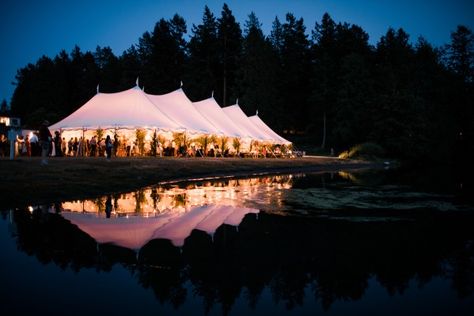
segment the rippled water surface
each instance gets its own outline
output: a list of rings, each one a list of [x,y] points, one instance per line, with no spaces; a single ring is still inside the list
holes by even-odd
[[[474,206],[465,183],[440,177],[424,178],[389,170],[285,175],[187,183],[169,183],[125,193],[94,197],[87,200],[62,202],[1,211],[0,246],[3,253],[0,265],[2,310],[8,315],[93,315],[97,314],[130,315],[376,315],[474,315]]]

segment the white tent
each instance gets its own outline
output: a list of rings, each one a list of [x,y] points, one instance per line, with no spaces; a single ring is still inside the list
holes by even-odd
[[[181,126],[185,127],[188,132],[195,133],[210,134],[223,135],[222,131],[218,129],[208,120],[197,111],[190,100],[187,97],[181,88],[170,93],[162,95],[155,95],[145,94],[159,110]]]
[[[194,134],[202,134],[224,136],[231,138],[238,137],[248,145],[254,140],[280,144],[287,144],[291,143],[274,133],[259,117],[249,119],[241,109],[238,104],[222,108],[217,103],[213,97],[199,102],[192,103],[181,89],[162,95],[149,95],[144,92],[136,85],[134,88],[115,93],[98,93],[81,107],[67,117],[49,127],[51,131],[59,130],[66,133],[62,137],[91,137],[95,131],[100,128],[106,131],[106,135],[113,135],[114,130],[121,130],[128,143],[134,136],[134,130],[139,128],[147,130],[146,141],[151,141],[151,131],[156,130],[170,138],[172,132],[181,132],[185,131]]]
[[[226,115],[222,109],[217,103],[213,97],[197,102],[194,102],[193,105],[197,110],[201,114],[228,137],[232,137],[251,138],[250,134],[242,129],[238,126]]]
[[[273,138],[265,133],[264,131],[258,129],[249,119],[241,109],[239,105],[235,104],[236,105],[229,106],[222,108],[225,114],[243,130],[254,139],[262,141],[274,142]]]
[[[258,115],[253,115],[255,116],[250,116],[249,119],[254,125],[262,131],[263,131],[268,135],[278,144],[287,145],[291,144],[291,142],[285,139],[273,131],[266,123],[262,121]]]
[[[109,129],[118,128],[123,129],[146,128],[154,128],[166,131],[177,130],[184,130],[184,128],[164,114],[152,103],[137,86],[133,88],[116,93],[98,93],[80,108],[64,119],[57,123],[50,126],[50,131],[59,130],[67,130],[98,129],[96,128]]]

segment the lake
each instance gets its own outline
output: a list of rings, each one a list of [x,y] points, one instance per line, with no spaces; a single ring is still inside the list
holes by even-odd
[[[464,182],[454,175],[441,173],[415,174],[398,170],[364,170],[366,171],[283,175],[214,180],[204,179],[183,183],[164,183],[132,192],[93,197],[87,200],[62,202],[1,211],[0,223],[1,267],[1,302],[3,315],[96,315],[349,315],[474,315],[474,204]]]

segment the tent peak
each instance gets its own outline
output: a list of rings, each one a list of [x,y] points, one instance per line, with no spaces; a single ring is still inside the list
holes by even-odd
[[[96,93],[99,94],[99,83],[96,88]]]
[[[139,77],[137,76],[136,82],[136,86],[139,87]]]

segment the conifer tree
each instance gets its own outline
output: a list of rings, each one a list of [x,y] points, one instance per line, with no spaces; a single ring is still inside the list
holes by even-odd
[[[191,98],[197,101],[210,97],[212,91],[218,89],[217,84],[219,73],[219,61],[217,42],[217,21],[213,14],[207,6],[205,6],[203,16],[202,23],[196,26],[194,24],[192,30],[192,35],[187,46],[189,54],[186,70],[185,79],[185,84],[186,90]]]
[[[242,44],[242,34],[239,23],[237,23],[232,13],[227,4],[224,4],[220,17],[217,22],[217,30],[218,50],[220,54],[219,62],[220,62],[219,68],[220,77],[219,75],[217,94],[219,100],[221,100],[221,105],[224,106],[229,105],[229,100],[237,98],[236,91],[236,76],[239,66]],[[218,88],[222,86],[222,90]]]
[[[278,123],[277,117],[281,110],[278,106],[278,92],[276,88],[277,80],[278,59],[276,54],[273,50],[270,42],[265,37],[261,28],[261,24],[253,11],[249,16],[245,24],[242,54],[241,62],[238,73],[238,85],[239,97],[242,109],[248,115],[254,115],[258,109],[260,116],[273,126]]]

